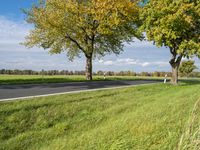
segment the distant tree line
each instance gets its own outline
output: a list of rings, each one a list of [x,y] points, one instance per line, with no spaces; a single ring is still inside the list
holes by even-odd
[[[29,70],[21,70],[17,69],[13,70],[7,69],[1,69],[0,72],[0,74],[15,75],[85,75],[85,71],[75,71],[61,70],[63,71],[55,70],[43,70],[39,71]]]
[[[85,75],[85,71],[79,71],[59,70],[43,70],[39,71],[29,70],[21,70],[17,69],[13,70],[7,69],[1,69],[0,72],[0,74],[5,75],[51,75],[49,76],[58,75]],[[152,72],[142,72],[138,73],[131,71],[121,71],[117,72],[113,71],[103,71],[99,70],[101,71],[93,72],[93,75],[97,75],[102,76],[105,74],[107,75],[105,76],[137,76],[154,77],[165,77],[166,73],[168,76],[169,77],[171,77],[172,73],[170,72],[158,72],[160,71]],[[200,72],[193,72],[189,74],[188,77],[200,77]],[[184,73],[181,73],[178,75],[182,77],[187,76]]]

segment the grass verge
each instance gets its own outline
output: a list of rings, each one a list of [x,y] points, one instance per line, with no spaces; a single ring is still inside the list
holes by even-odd
[[[40,98],[36,98],[29,101],[3,102],[0,103],[0,150],[7,150],[25,149],[34,150],[60,150],[65,149],[72,150],[76,149],[87,150],[98,150],[113,149],[122,150],[126,149],[153,150],[169,150],[177,149],[180,142],[181,136],[185,133],[188,122],[188,117],[193,112],[195,103],[200,96],[199,90],[200,84],[187,83],[183,83],[179,86],[175,86],[159,84],[134,87],[111,90],[105,90],[99,91]]]

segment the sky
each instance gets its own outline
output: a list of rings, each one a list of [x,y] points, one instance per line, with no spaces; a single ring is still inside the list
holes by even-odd
[[[22,9],[27,9],[31,7],[38,0],[2,0],[0,7],[0,69],[15,69],[50,70],[85,70],[85,57],[77,58],[72,62],[69,61],[65,53],[60,54],[56,55],[51,55],[46,51],[42,49],[36,47],[29,49],[20,44],[20,43],[24,42],[25,37],[33,27],[25,22],[25,16],[22,12]],[[93,67],[94,71],[102,70],[103,71],[122,71],[129,70],[137,72],[148,71],[148,72],[159,71],[171,71],[169,63],[170,56],[169,49],[165,47],[158,48],[150,42],[144,41],[140,41],[136,39],[131,44],[125,44],[124,50],[119,56],[113,55],[108,55],[102,58],[96,59],[93,62]],[[200,61],[196,59],[196,64],[200,69]]]

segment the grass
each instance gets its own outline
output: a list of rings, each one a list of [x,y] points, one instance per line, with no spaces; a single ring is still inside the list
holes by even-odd
[[[0,85],[3,84],[27,84],[44,83],[56,83],[71,82],[75,82],[86,81],[85,78],[85,76],[71,75],[66,76],[62,75],[50,76],[46,76],[42,77],[41,75],[0,75]],[[160,79],[164,79],[162,78],[142,77],[124,76],[108,76],[107,75],[106,80],[130,80],[151,79],[157,80]],[[93,77],[95,81],[104,80],[103,76],[95,76]]]
[[[187,127],[185,131],[182,135],[180,139],[179,145],[178,146],[178,150],[184,150],[193,149],[198,150],[200,147],[200,98],[195,104],[190,117],[188,123]]]
[[[177,149],[181,139],[188,129],[188,120],[193,117],[194,110],[197,111],[196,106],[197,101],[200,97],[199,88],[200,90],[200,84],[188,83],[183,83],[179,86],[174,86],[161,84],[149,85],[111,90],[105,90],[99,91],[48,97],[42,98],[35,98],[28,101],[4,102],[0,102],[0,150],[14,150],[18,149],[41,150],[99,150],[123,150],[127,149],[148,150],[170,150]],[[196,118],[198,122],[200,118]],[[184,144],[186,142],[180,142]]]

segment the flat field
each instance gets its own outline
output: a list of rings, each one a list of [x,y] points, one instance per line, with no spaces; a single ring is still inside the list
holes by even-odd
[[[85,76],[73,75],[60,75],[50,76],[32,75],[0,75],[0,84],[27,84],[44,83],[56,83],[71,82],[75,82],[86,81]],[[157,80],[162,79],[164,78],[144,77],[126,76],[108,76],[107,75],[106,80],[138,80],[143,79],[147,80],[150,79]],[[93,78],[95,81],[104,80],[104,77],[102,76],[94,76]]]
[[[0,150],[20,150],[24,149],[31,150],[110,150],[161,150],[169,150],[178,149],[178,145],[183,150],[184,145],[187,149],[198,150],[199,146],[200,136],[199,126],[200,122],[200,81],[182,83],[178,86],[174,86],[161,84],[147,85],[125,88],[92,92],[86,92],[82,93],[31,99],[26,101],[4,102],[0,102]]]

